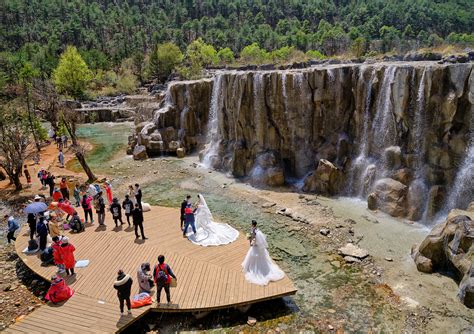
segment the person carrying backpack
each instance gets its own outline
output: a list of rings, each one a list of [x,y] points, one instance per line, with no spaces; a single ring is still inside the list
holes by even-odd
[[[157,286],[157,303],[160,303],[162,289],[164,288],[166,295],[168,304],[172,303],[171,302],[170,291],[171,278],[177,279],[175,275],[172,271],[169,265],[164,262],[165,258],[163,255],[158,255],[158,264],[154,268],[153,275],[155,283]]]
[[[9,244],[11,241],[12,240],[16,241],[16,237],[14,235],[15,231],[19,229],[19,225],[18,224],[15,220],[13,216],[11,216],[5,215],[4,217],[7,221],[8,231],[7,236],[7,240]]]
[[[126,196],[125,194],[125,199],[122,203],[122,208],[124,209],[125,215],[127,219],[127,222],[129,226],[131,225],[130,221],[130,217],[134,208],[133,202],[130,199],[128,193]]]

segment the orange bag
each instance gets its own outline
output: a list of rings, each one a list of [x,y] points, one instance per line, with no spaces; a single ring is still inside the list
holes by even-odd
[[[142,307],[147,305],[151,305],[153,302],[151,296],[147,293],[140,293],[142,294],[135,295],[131,301],[131,307],[133,308],[137,308]]]

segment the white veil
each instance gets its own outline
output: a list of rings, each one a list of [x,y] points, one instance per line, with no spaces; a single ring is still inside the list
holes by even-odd
[[[198,210],[198,214],[204,219],[205,219],[209,222],[213,221],[212,213],[211,212],[207,204],[207,203],[202,194],[198,194],[200,201],[201,206]]]
[[[266,236],[258,229],[257,229],[255,237],[255,245],[258,247],[267,249],[268,248],[268,244],[266,240]]]

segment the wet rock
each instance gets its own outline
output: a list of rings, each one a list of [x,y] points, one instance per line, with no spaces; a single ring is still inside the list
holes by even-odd
[[[446,271],[452,271],[461,282],[460,286],[459,297],[466,306],[473,307],[472,301],[473,285],[472,279],[474,275],[473,267],[474,259],[472,255],[474,251],[474,221],[469,217],[470,213],[464,210],[465,215],[459,214],[454,215],[452,211],[447,219],[442,223],[435,226],[427,237],[423,241],[418,248],[412,247],[412,256],[417,266],[418,270],[429,273],[435,271],[445,272]],[[460,209],[453,212],[459,213]]]
[[[344,247],[339,248],[338,251],[342,256],[346,256],[353,257],[358,259],[362,259],[366,258],[369,254],[368,251],[361,248],[351,243],[347,243]]]
[[[178,148],[176,151],[177,157],[180,158],[184,158],[185,156],[185,149],[183,148]]]
[[[133,151],[133,156],[134,160],[144,160],[148,158],[146,147],[142,145],[136,145]]]
[[[400,217],[406,215],[406,198],[408,187],[400,182],[390,178],[384,178],[379,180],[375,184],[374,191],[375,192],[368,196],[373,198],[370,199],[370,207],[373,211],[374,207],[395,217]]]
[[[387,168],[391,170],[394,170],[400,168],[401,164],[401,148],[398,146],[391,146],[387,148],[386,148],[384,152],[384,164],[385,162]]]
[[[325,159],[320,159],[317,167],[315,171],[306,177],[304,182],[303,191],[308,192],[317,192],[317,193],[334,195],[338,192],[341,185],[342,179],[341,172],[334,164],[329,161]]]
[[[368,209],[371,210],[376,210],[377,208],[377,198],[375,193],[372,193],[368,195],[367,200]]]

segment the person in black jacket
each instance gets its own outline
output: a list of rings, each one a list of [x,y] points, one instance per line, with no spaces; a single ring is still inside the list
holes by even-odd
[[[27,215],[27,222],[29,227],[30,233],[30,240],[33,240],[36,233],[36,224],[37,224],[35,215],[31,213]]]
[[[136,202],[139,206],[141,210],[142,208],[142,191],[139,185],[140,184],[135,184],[135,194]]]
[[[126,302],[128,310],[128,314],[131,314],[131,303],[130,298],[131,292],[131,288],[133,281],[130,275],[126,275],[123,271],[119,269],[117,279],[114,283],[114,287],[117,291],[117,295],[119,300],[121,316],[124,312],[124,303]]]
[[[99,225],[104,225],[105,223],[105,202],[103,197],[102,196],[102,191],[99,191],[96,196],[95,202],[96,201],[97,202],[96,207],[96,212],[98,216]]]
[[[119,220],[122,226],[123,224],[122,217],[121,206],[118,201],[118,198],[113,198],[113,199],[112,203],[110,207],[110,211],[112,214],[113,219],[116,226],[117,228],[118,226],[118,222]]]
[[[49,186],[49,189],[50,197],[52,197],[54,189],[55,183],[54,178],[55,180],[55,176],[48,172],[45,180],[45,184]]]
[[[143,221],[144,221],[143,214],[142,210],[138,203],[135,206],[135,208],[132,213],[133,225],[134,223],[136,239],[140,238],[139,237],[138,232],[138,228],[140,228],[141,234],[143,240],[147,239],[144,234]]]
[[[130,217],[134,208],[133,202],[130,200],[129,195],[125,195],[125,199],[122,204],[122,208],[124,209],[125,217],[126,215],[128,225],[130,226]]]
[[[40,243],[39,247],[42,254],[45,250],[47,245],[47,237],[49,232],[48,229],[47,225],[45,223],[45,218],[43,213],[41,213],[40,216],[39,220],[37,224],[36,231],[40,239]]]
[[[191,196],[189,195],[187,195],[185,200],[181,203],[181,210],[180,223],[180,227],[182,231],[183,231],[185,219],[185,210],[188,205],[189,203],[190,205]]]

